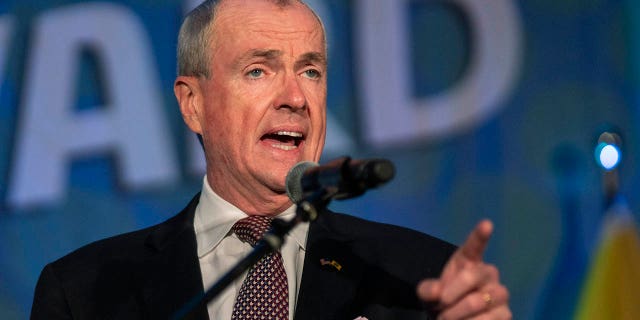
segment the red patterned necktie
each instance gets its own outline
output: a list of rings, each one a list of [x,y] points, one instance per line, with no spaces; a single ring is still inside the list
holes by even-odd
[[[232,320],[259,319],[272,319],[285,320],[289,318],[288,303],[288,285],[287,278],[280,252],[276,251],[267,254],[250,269],[242,285],[233,309]],[[261,238],[270,225],[272,218],[261,216],[250,216],[235,223],[232,229],[239,239],[254,246]]]

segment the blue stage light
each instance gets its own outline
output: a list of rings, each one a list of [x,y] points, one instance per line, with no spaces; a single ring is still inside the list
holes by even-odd
[[[616,145],[600,142],[596,148],[595,153],[596,161],[600,166],[606,170],[612,170],[620,163],[621,155],[620,149]]]

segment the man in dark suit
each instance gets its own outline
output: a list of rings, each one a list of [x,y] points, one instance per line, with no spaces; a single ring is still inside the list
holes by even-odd
[[[326,39],[321,21],[305,4],[295,0],[222,0],[205,2],[191,13],[181,27],[178,48],[178,74],[174,89],[185,124],[202,137],[208,170],[201,191],[182,212],[161,224],[90,244],[46,266],[37,285],[32,312],[33,319],[167,318],[182,308],[190,299],[199,294],[251,248],[232,231],[236,221],[249,216],[290,217],[295,209],[285,192],[285,176],[291,167],[301,161],[318,161],[324,144],[326,125]],[[289,319],[424,319],[430,312],[444,319],[509,319],[508,291],[499,281],[497,268],[483,262],[482,255],[492,231],[491,223],[483,220],[471,233],[467,241],[458,249],[448,243],[411,230],[370,222],[336,213],[327,213],[311,224],[301,224],[288,235],[281,254],[286,276]],[[199,319],[229,319],[244,279],[239,279],[207,306],[196,309],[192,316]]]

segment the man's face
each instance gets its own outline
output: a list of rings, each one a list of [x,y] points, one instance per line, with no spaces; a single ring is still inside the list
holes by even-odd
[[[309,9],[298,3],[282,8],[265,1],[226,1],[220,5],[213,27],[210,61],[211,77],[199,81],[202,92],[203,116],[201,124],[206,153],[208,180],[213,189],[224,198],[251,214],[272,214],[276,212],[258,212],[262,210],[281,210],[287,201],[285,193],[285,176],[291,167],[301,161],[318,161],[324,144],[326,125],[326,51],[322,27]],[[248,200],[255,203],[244,204]]]

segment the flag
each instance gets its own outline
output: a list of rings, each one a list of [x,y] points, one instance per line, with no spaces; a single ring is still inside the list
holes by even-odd
[[[618,202],[611,207],[605,215],[599,243],[588,271],[575,314],[575,320],[603,320],[607,319],[626,320],[640,320],[640,239],[634,219],[625,203]]]

